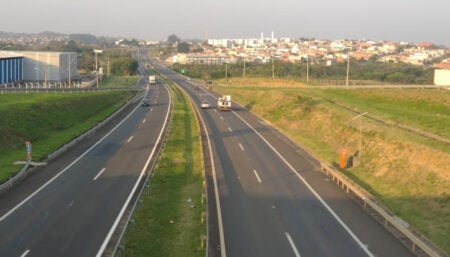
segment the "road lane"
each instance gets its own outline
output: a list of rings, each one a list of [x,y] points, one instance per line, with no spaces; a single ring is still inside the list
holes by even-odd
[[[150,153],[155,146],[159,131],[161,131],[169,106],[169,96],[166,87],[159,85],[150,88],[147,98],[154,99],[158,94],[160,103],[154,107],[154,111],[150,112],[148,108],[138,106],[135,112],[127,118],[125,122],[109,135],[78,159],[56,178],[19,205],[11,212],[4,212],[0,224],[0,256],[20,256],[25,253],[29,256],[95,256],[134,185]],[[134,140],[129,140],[132,134]],[[148,122],[142,123],[143,118]]]
[[[213,109],[204,110],[200,112],[205,121],[212,144],[217,174],[216,181],[219,192],[224,234],[224,245],[227,256],[299,256],[377,256],[413,256],[413,254],[367,213],[348,195],[334,184],[329,182],[323,174],[316,172],[318,168],[318,161],[296,144],[239,106],[233,105],[233,112],[218,112]],[[158,66],[159,70],[183,87],[197,104],[206,97],[214,104],[217,97],[215,93],[186,81],[184,77]],[[263,183],[257,183],[252,170],[256,169]],[[213,256],[219,256],[212,249]]]

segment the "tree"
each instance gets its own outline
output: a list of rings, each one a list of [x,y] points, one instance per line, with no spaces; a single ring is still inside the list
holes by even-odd
[[[120,75],[132,75],[137,73],[138,63],[137,61],[129,57],[124,57],[126,58],[121,58],[114,60],[111,64],[111,70],[113,74]]]
[[[180,53],[188,53],[190,52],[190,48],[188,43],[186,42],[182,42],[177,45],[177,52]]]
[[[170,35],[169,34],[167,41],[170,44],[178,43],[181,42],[180,38],[178,37],[174,34]]]

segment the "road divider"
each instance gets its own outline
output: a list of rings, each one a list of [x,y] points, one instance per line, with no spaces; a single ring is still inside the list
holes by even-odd
[[[291,237],[289,233],[286,232],[285,235],[286,236],[289,243],[290,243],[291,247],[293,250],[296,257],[301,257],[297,248]]]
[[[106,169],[107,168],[102,168],[104,169],[101,169],[98,173],[93,179],[94,181],[98,179],[98,178]]]
[[[257,171],[255,170],[253,170],[253,172],[255,175],[259,183],[262,183],[262,181]]]

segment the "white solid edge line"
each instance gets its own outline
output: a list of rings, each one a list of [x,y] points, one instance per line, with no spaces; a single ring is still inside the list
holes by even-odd
[[[226,254],[223,223],[222,214],[218,189],[217,178],[214,159],[210,137],[208,130],[202,116],[200,114],[199,116],[200,120],[202,123],[207,140],[211,162],[212,172],[213,174],[214,192],[216,200],[217,217],[218,221],[219,233],[220,243],[221,257],[226,257]]]
[[[157,146],[162,137],[163,131],[164,131],[162,128],[161,130],[156,143],[140,174],[140,175],[128,197],[116,219],[114,223],[106,237],[97,254],[96,257],[101,257],[104,251],[120,221],[124,213],[136,190],[141,180],[144,175],[147,168],[155,152]],[[166,126],[170,112],[170,107],[169,109],[168,107],[164,123],[162,127],[163,128]],[[169,94],[169,108],[171,104],[172,99],[171,99],[169,91],[167,90]]]
[[[321,203],[336,220],[347,232],[363,250],[369,257],[375,257],[360,240],[348,227],[320,196],[298,172],[272,145],[255,129],[246,121],[239,115],[233,111],[231,112],[235,115],[259,136],[276,154],[296,175]]]
[[[28,255],[30,251],[29,249],[25,251],[20,257],[24,257]]]
[[[111,134],[129,118],[140,106],[136,106],[127,116],[110,131],[105,135],[98,141],[83,153],[71,163],[44,184],[23,200],[0,218],[0,221],[2,221],[19,208],[38,193],[64,173],[69,169],[76,163],[86,155],[94,148],[98,145]],[[148,91],[147,90],[145,95],[147,95]]]
[[[106,169],[107,168],[102,168],[98,173],[93,179],[94,181],[98,179],[98,178]]]
[[[258,174],[256,170],[253,170],[254,173],[259,183],[262,183],[262,181]]]
[[[301,255],[300,255],[298,250],[289,233],[287,232],[285,232],[285,234],[294,252],[296,257],[301,257]]]

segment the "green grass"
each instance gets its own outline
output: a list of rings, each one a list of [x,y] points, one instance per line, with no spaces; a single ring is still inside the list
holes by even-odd
[[[328,89],[326,90],[302,90],[306,94],[310,94],[340,103],[344,103],[348,106],[364,112],[367,111],[371,114],[392,121],[396,123],[403,124],[423,130],[443,137],[450,138],[450,107],[450,90],[402,90],[398,89],[382,90],[377,89],[361,90],[348,90]]]
[[[337,103],[363,112],[367,112],[392,124],[398,123],[404,126],[412,127],[450,139],[450,92],[443,90],[374,90],[314,89],[279,87],[267,87],[268,82],[264,80],[262,88],[254,84],[249,85],[221,86],[216,85],[216,89],[224,94],[231,94],[232,98],[263,118],[307,148],[322,160],[330,164],[338,162],[340,149],[346,147],[352,155],[358,150],[359,132],[359,121],[352,121],[355,113],[334,103]],[[345,174],[374,195],[392,211],[445,250],[450,254],[450,168],[450,150],[448,144],[414,134],[398,128],[365,118],[361,118],[363,144],[362,151],[363,156],[358,165],[345,171]]]
[[[12,164],[17,160],[24,160],[26,156],[24,141],[31,141],[33,148],[33,160],[44,160],[49,154],[95,125],[112,113],[121,106],[132,96],[132,92],[99,92],[97,93],[63,93],[15,94],[0,95],[0,181],[4,181],[18,172],[22,168]]]
[[[104,88],[128,88],[135,85],[140,77],[138,75],[128,76],[118,76],[110,75],[107,79],[105,76],[105,78],[102,82],[101,87]]]
[[[202,213],[206,211],[202,200],[203,188],[203,165],[201,157],[201,149],[198,126],[190,106],[184,101],[180,102],[174,94],[180,94],[186,97],[178,89],[172,88],[174,103],[174,109],[173,126],[154,175],[150,179],[150,191],[142,196],[143,206],[137,208],[133,216],[136,224],[129,227],[124,240],[125,250],[125,256],[169,256],[173,257],[198,256],[204,256],[205,251],[201,246],[201,236],[205,235],[206,227],[201,222]]]

